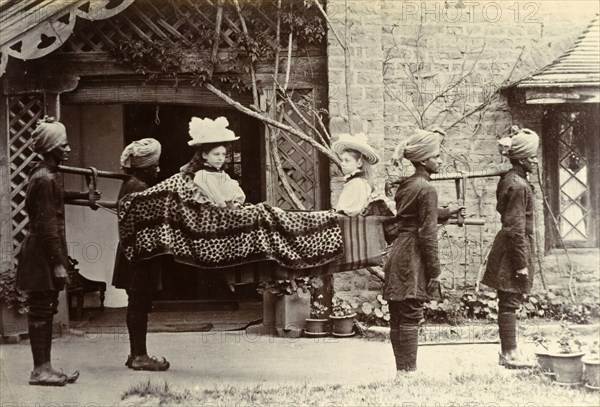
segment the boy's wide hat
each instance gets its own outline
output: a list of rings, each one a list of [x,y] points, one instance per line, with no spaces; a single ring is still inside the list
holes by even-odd
[[[209,143],[219,143],[235,141],[240,137],[236,137],[233,131],[227,128],[229,124],[227,119],[221,116],[213,120],[209,118],[201,119],[193,116],[189,124],[189,134],[192,140],[188,141],[188,145],[193,146],[197,146]]]
[[[368,143],[367,136],[363,132],[355,135],[345,134],[341,134],[338,141],[332,144],[332,149],[340,156],[344,151],[349,149],[357,151],[361,153],[365,161],[370,164],[376,164],[379,160],[379,156],[375,151]]]

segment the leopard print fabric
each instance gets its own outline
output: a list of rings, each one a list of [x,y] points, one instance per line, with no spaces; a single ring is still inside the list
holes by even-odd
[[[344,250],[341,231],[337,215],[328,211],[286,211],[263,203],[232,209],[219,207],[209,204],[201,204],[193,199],[193,190],[188,187],[186,179],[179,173],[142,192],[128,195],[119,203],[119,230],[122,248],[128,260],[133,263],[160,255],[173,255],[176,261],[204,268],[214,268],[227,267],[257,261],[272,260],[285,267],[296,269],[320,266],[341,258]]]

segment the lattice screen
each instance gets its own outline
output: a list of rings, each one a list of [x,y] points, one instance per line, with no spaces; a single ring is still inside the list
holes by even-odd
[[[38,156],[30,149],[31,139],[31,133],[35,127],[37,120],[44,114],[44,100],[41,94],[18,96],[9,98],[9,141],[10,163],[11,202],[12,220],[12,235],[15,252],[17,252],[25,236],[25,229],[28,219],[24,209],[28,169],[31,161]]]
[[[590,229],[588,224],[591,220],[589,215],[590,195],[588,180],[588,172],[589,168],[586,156],[586,137],[577,124],[582,118],[580,112],[561,112],[559,119],[559,135],[558,139],[559,159],[560,205],[560,230],[562,238],[566,241],[588,241]]]
[[[64,53],[109,52],[118,41],[140,39],[151,40],[163,40],[169,42],[182,41],[186,44],[191,37],[212,39],[217,9],[215,4],[217,0],[136,0],[132,5],[119,14],[107,20],[95,21],[78,21],[73,34],[65,44],[57,51]],[[236,48],[242,33],[241,23],[236,13],[229,8],[225,8],[222,21],[220,45],[221,49]],[[275,32],[276,24],[270,17],[250,3],[246,5],[253,14],[254,21],[260,21],[261,31],[270,34]]]
[[[282,163],[287,172],[289,181],[292,188],[306,209],[320,209],[319,168],[318,153],[312,146],[305,141],[297,137],[286,132],[280,132],[277,141],[279,151]],[[309,135],[314,136],[311,130],[293,110],[284,102],[280,102],[278,108],[283,117],[283,122],[293,127],[301,129]],[[294,209],[296,208],[284,189],[280,180],[278,181],[278,193],[276,206],[286,209]]]

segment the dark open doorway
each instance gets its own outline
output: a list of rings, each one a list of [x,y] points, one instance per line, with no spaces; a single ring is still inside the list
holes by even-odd
[[[214,119],[220,116],[226,117],[229,122],[229,128],[241,139],[231,144],[228,151],[228,161],[225,168],[229,175],[239,182],[245,193],[249,203],[258,203],[264,200],[264,193],[261,145],[262,141],[259,122],[232,109],[179,105],[166,105],[132,104],[124,106],[124,139],[125,145],[140,138],[151,137],[157,139],[162,146],[159,181],[166,179],[179,171],[190,159],[194,153],[194,149],[188,146],[189,136],[189,122],[193,116]],[[232,292],[223,280],[219,271],[213,270],[200,270],[168,261],[164,263],[163,288],[157,299],[165,301],[200,300],[260,300],[256,290],[250,287]]]
[[[159,181],[166,179],[179,171],[180,167],[187,163],[195,151],[187,145],[190,138],[188,134],[189,122],[193,116],[214,119],[220,116],[226,117],[229,122],[229,128],[241,139],[232,143],[228,153],[228,161],[225,168],[229,175],[240,183],[247,197],[247,202],[256,203],[264,200],[262,192],[261,147],[260,127],[256,120],[250,118],[233,109],[213,108],[179,105],[124,105],[124,131],[126,144],[141,138],[150,137],[157,139],[162,146]]]

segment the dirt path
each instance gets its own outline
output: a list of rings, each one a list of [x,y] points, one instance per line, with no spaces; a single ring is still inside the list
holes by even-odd
[[[153,333],[148,336],[148,347],[153,354],[167,357],[173,366],[168,372],[137,372],[127,369],[124,364],[128,349],[127,334],[92,334],[55,339],[53,349],[53,364],[68,371],[80,368],[82,375],[78,382],[63,388],[49,388],[29,386],[27,381],[31,366],[31,357],[28,342],[0,346],[1,380],[0,390],[2,405],[27,406],[54,403],[61,405],[112,405],[121,401],[121,393],[132,385],[149,379],[166,380],[171,384],[192,388],[199,386],[203,388],[226,383],[247,386],[277,386],[283,384],[333,384],[337,383],[363,384],[378,380],[391,379],[395,374],[391,346],[386,342],[352,339],[288,339],[251,336],[241,333],[206,332],[202,333]],[[497,345],[449,345],[445,346],[422,346],[419,352],[419,370],[437,375],[476,369],[500,369],[496,364]]]

